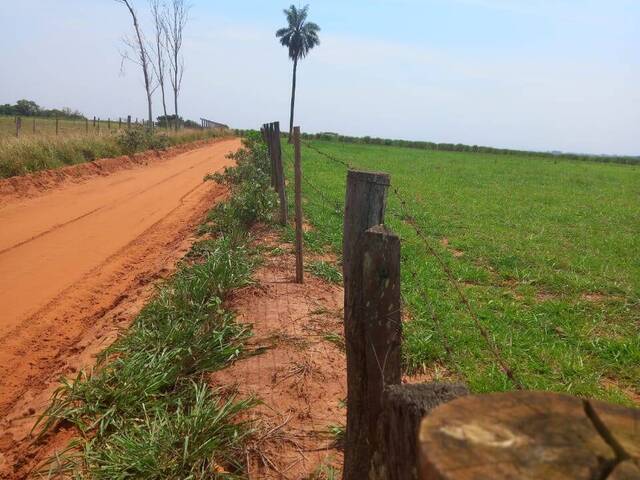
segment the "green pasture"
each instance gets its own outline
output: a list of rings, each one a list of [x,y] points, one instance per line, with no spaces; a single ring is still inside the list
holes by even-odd
[[[307,249],[328,245],[340,253],[346,166],[321,154],[317,150],[360,169],[389,172],[392,180],[385,223],[402,237],[402,287],[406,318],[404,348],[407,371],[426,373],[430,378],[466,381],[475,392],[510,390],[516,387],[499,366],[489,345],[493,344],[524,388],[558,391],[627,403],[639,401],[640,380],[640,167],[513,155],[430,151],[396,147],[346,144],[334,141],[313,141],[303,146],[303,192],[305,216],[316,227],[306,235]],[[431,246],[446,263],[490,337],[485,339],[472,319],[447,275],[410,223],[413,218]],[[286,145],[284,154],[289,179],[293,176],[291,147]]]

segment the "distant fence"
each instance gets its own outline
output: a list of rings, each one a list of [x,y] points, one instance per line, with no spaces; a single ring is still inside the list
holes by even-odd
[[[429,244],[424,233],[405,208],[407,202],[392,185],[387,173],[359,171],[346,162],[307,145],[329,160],[348,168],[344,208],[303,177],[300,128],[293,131],[295,184],[296,281],[302,283],[302,209],[301,192],[303,182],[322,198],[323,205],[344,219],[343,243],[344,321],[347,373],[347,417],[343,480],[447,480],[527,478],[590,479],[619,478],[640,479],[640,410],[564,395],[528,391],[511,366],[506,363],[490,332],[486,331],[446,263]],[[429,253],[437,258],[486,344],[496,365],[511,382],[516,392],[472,396],[465,385],[441,383],[402,384],[402,334],[400,262],[401,243],[399,237],[384,225],[387,213],[411,225]],[[279,122],[264,124],[261,131],[270,158],[272,185],[279,195],[279,222],[284,225],[289,223]],[[402,211],[387,212],[388,193],[397,195]]]
[[[24,116],[0,116],[0,137],[14,136],[19,138],[25,136],[88,135],[101,135],[134,128],[147,128],[150,124],[146,120],[128,115],[124,117],[102,119],[98,117],[88,118],[40,117]],[[180,128],[197,129],[220,129],[229,128],[226,125],[202,119],[200,123],[193,123],[181,122]],[[171,129],[175,127],[172,121],[166,122],[154,122],[154,128],[165,129]]]

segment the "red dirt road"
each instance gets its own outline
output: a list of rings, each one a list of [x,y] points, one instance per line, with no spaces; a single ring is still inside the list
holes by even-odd
[[[152,291],[153,282],[169,273],[189,246],[194,228],[214,202],[225,195],[224,190],[212,182],[204,182],[202,177],[232,163],[224,156],[240,146],[239,140],[225,140],[142,166],[59,186],[30,198],[1,199],[0,208],[0,476],[20,476],[21,465],[35,462],[42,452],[26,452],[28,433],[37,415],[46,407],[50,393],[61,375],[71,375],[78,369],[91,364],[92,356],[114,340],[119,328],[125,328]]]

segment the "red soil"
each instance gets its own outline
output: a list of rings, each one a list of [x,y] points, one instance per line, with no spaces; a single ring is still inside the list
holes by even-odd
[[[175,149],[169,154],[105,160],[54,171],[0,181],[0,478],[26,478],[30,470],[57,446],[64,445],[70,434],[63,431],[45,445],[31,446],[30,430],[35,420],[47,405],[58,378],[93,364],[95,355],[111,343],[122,328],[126,328],[153,291],[154,282],[170,273],[191,244],[194,229],[214,203],[225,196],[226,191],[212,182],[204,182],[202,177],[232,163],[224,156],[240,146],[239,140],[224,140],[182,154],[186,147]]]

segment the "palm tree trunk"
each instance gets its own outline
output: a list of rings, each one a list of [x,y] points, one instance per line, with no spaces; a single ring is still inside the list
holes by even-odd
[[[295,98],[296,86],[297,64],[298,61],[296,57],[294,60],[293,66],[292,89],[291,99],[290,116],[290,120],[289,135],[288,140],[290,144],[292,140],[292,136],[294,121],[294,116]]]

